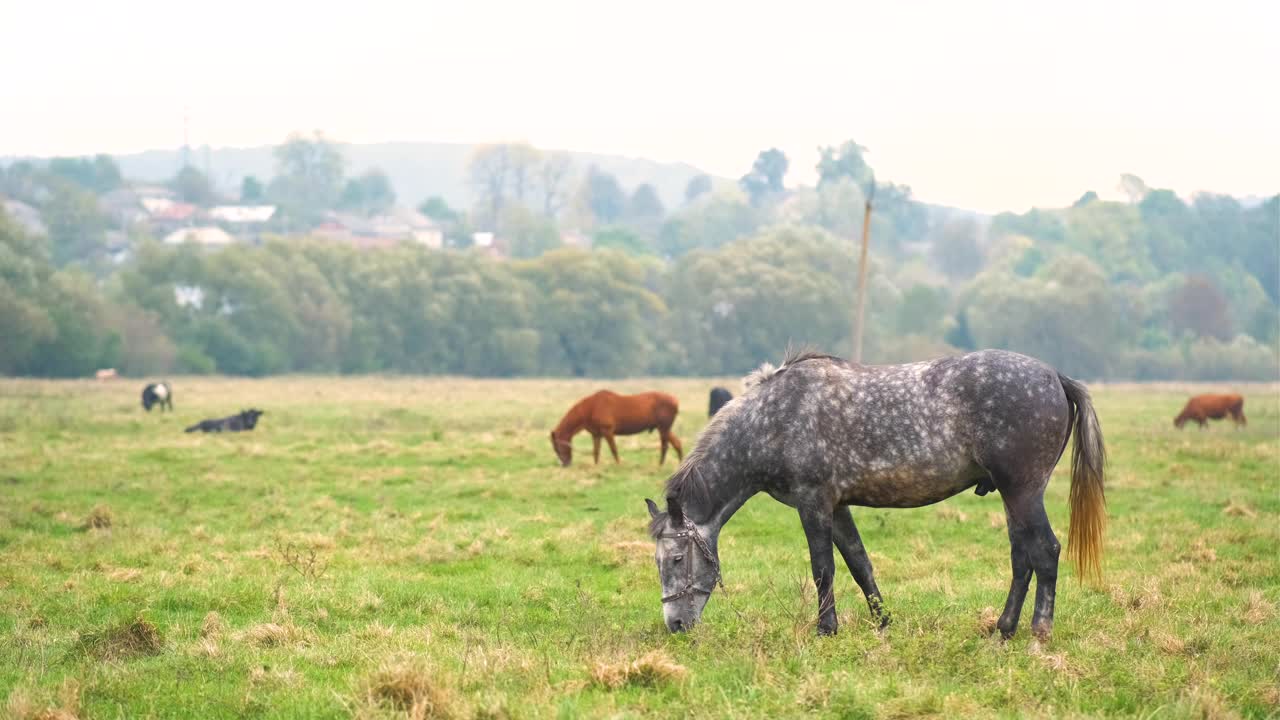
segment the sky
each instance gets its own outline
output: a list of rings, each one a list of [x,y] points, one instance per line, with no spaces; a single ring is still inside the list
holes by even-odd
[[[342,141],[530,142],[540,147],[610,153],[692,164],[714,174],[738,178],[761,150],[777,146],[792,160],[788,184],[812,183],[818,147],[853,139],[865,146],[879,178],[910,185],[922,200],[990,212],[1069,204],[1087,190],[1115,197],[1120,173],[1135,173],[1152,186],[1259,196],[1280,190],[1280,2],[987,2],[753,2],[749,0],[467,2],[351,2],[118,0],[112,3],[0,0],[0,156],[117,153],[181,146],[185,113],[192,145],[243,146],[279,143],[290,131],[319,129]]]

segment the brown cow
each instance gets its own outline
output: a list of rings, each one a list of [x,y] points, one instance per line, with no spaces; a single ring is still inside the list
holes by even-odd
[[[1248,424],[1243,413],[1243,396],[1236,394],[1203,394],[1191,398],[1180,413],[1174,420],[1174,426],[1180,428],[1189,420],[1197,422],[1202,429],[1206,426],[1208,419],[1222,419],[1230,415],[1238,427]]]

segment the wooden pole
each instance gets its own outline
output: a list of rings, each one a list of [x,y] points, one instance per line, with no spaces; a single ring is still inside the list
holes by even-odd
[[[872,203],[875,187],[873,179],[865,202],[857,292],[857,296],[853,332],[853,363],[861,363],[862,351],[862,341],[868,255],[870,222],[872,211]]]

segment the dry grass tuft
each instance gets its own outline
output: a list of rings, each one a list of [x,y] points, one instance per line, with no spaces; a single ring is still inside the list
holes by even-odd
[[[1217,559],[1215,549],[1208,546],[1204,539],[1197,539],[1192,545],[1190,549],[1181,556],[1182,558],[1196,563],[1205,564],[1214,563]]]
[[[1186,643],[1180,638],[1171,634],[1162,632],[1152,633],[1152,641],[1160,650],[1168,654],[1177,655],[1184,653],[1186,650]]]
[[[993,529],[999,529],[1004,530],[1007,526],[1007,519],[1005,513],[991,512],[988,515],[988,524]]]
[[[387,663],[365,681],[364,696],[371,710],[391,710],[403,713],[412,720],[423,720],[451,718],[460,714],[450,690],[436,681],[438,675],[420,663],[409,659]]]
[[[1272,604],[1268,602],[1260,591],[1254,590],[1249,593],[1246,599],[1245,608],[1244,612],[1242,616],[1246,621],[1252,624],[1261,624],[1270,618],[1274,613],[1274,608]]]
[[[155,655],[160,653],[164,646],[164,639],[156,627],[146,620],[139,618],[131,622],[107,630],[82,637],[79,642],[79,647],[88,654],[103,660],[116,660],[145,655]]]
[[[1192,688],[1188,694],[1188,698],[1193,708],[1194,716],[1206,720],[1234,720],[1241,717],[1221,695],[1211,688],[1203,686],[1197,686]]]
[[[86,517],[82,527],[87,530],[98,529],[108,529],[112,527],[113,521],[113,514],[109,507],[102,505],[96,505],[89,513]]]
[[[41,708],[21,691],[16,690],[10,695],[5,707],[5,717],[14,720],[78,720],[81,709],[81,688],[75,680],[68,679],[63,682],[59,692],[59,702],[58,706]]]
[[[676,663],[664,650],[653,650],[635,660],[612,663],[598,661],[590,668],[590,675],[593,682],[599,685],[613,689],[629,685],[644,686],[654,686],[665,683],[682,681],[687,674],[687,668]]]
[[[133,568],[117,568],[107,572],[105,577],[115,582],[130,583],[139,579],[144,575],[141,570]]]
[[[1280,684],[1270,684],[1263,688],[1259,695],[1260,698],[1263,703],[1273,708],[1280,708]]]
[[[1245,502],[1231,499],[1223,509],[1224,515],[1254,519],[1258,517],[1258,513]]]
[[[202,622],[201,630],[200,634],[202,638],[211,638],[218,637],[224,634],[226,630],[226,625],[219,613],[215,611],[210,611],[206,615]]]
[[[937,510],[937,516],[943,520],[952,520],[958,522],[966,522],[968,519],[968,514],[956,508],[944,505]]]
[[[296,643],[305,640],[305,636],[300,629],[291,623],[279,624],[274,622],[261,624],[247,629],[237,635],[235,639],[260,647],[280,647]]]
[[[991,606],[987,606],[979,613],[978,622],[978,627],[980,635],[985,636],[991,635],[996,629],[999,618],[998,612]]]

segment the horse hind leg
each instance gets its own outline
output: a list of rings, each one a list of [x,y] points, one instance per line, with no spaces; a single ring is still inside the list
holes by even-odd
[[[1051,528],[1043,503],[1042,485],[1039,490],[1027,489],[1006,499],[1006,510],[1013,569],[1013,580],[1005,611],[996,625],[1006,639],[1014,634],[1033,571],[1036,578],[1036,595],[1032,621],[1032,631],[1039,640],[1046,641],[1052,630],[1059,559],[1061,546]]]
[[[659,432],[660,440],[660,450],[659,465],[664,464],[668,448],[668,437],[666,432]]]
[[[670,445],[676,452],[678,460],[682,462],[683,460],[683,454],[682,445],[679,439],[667,427],[663,432],[665,442],[670,444]]]
[[[890,624],[890,615],[884,608],[883,599],[874,579],[872,566],[849,509],[847,506],[837,506],[833,512],[832,536],[835,544],[845,561],[855,581],[863,592],[873,619],[882,630]]]

